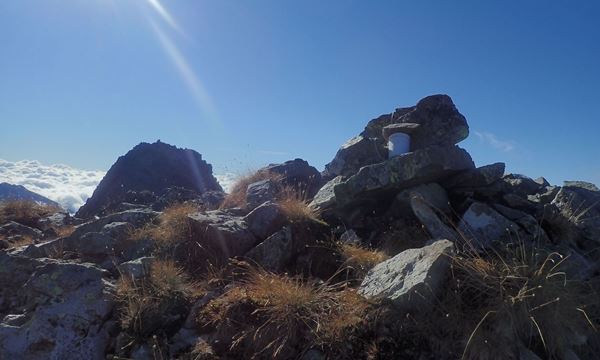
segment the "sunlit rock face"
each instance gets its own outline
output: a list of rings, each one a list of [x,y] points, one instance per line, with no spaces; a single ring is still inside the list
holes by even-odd
[[[210,191],[223,191],[212,173],[212,166],[202,159],[202,155],[192,149],[182,149],[158,141],[151,144],[142,142],[117,160],[109,170],[85,205],[80,208],[76,215],[78,217],[87,218],[102,214],[114,204],[121,202],[136,192],[149,192],[159,197],[171,187],[179,187],[192,190],[200,194]]]

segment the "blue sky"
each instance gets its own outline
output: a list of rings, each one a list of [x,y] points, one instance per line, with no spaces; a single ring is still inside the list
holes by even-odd
[[[478,165],[504,160],[508,170],[532,176],[546,176],[553,184],[572,178],[600,183],[600,25],[600,1],[325,1],[259,0],[255,1],[143,0],[1,0],[0,5],[0,157],[11,162],[26,159],[106,171],[115,160],[140,141],[162,141],[197,150],[220,172],[242,172],[267,163],[302,157],[321,170],[344,141],[360,132],[368,120],[399,107],[413,105],[422,97],[440,92],[450,95],[471,126],[471,137],[462,143]]]

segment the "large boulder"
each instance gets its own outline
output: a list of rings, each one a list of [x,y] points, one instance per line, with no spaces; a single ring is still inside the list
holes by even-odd
[[[460,189],[481,187],[484,186],[488,186],[499,180],[503,177],[505,170],[505,163],[495,163],[483,166],[477,168],[461,172],[456,175],[449,178],[442,184],[445,188],[452,189],[456,188]]]
[[[476,250],[484,250],[496,246],[500,246],[505,243],[516,242],[520,240],[520,228],[514,223],[486,204],[478,202],[473,202],[463,216],[458,228],[467,247]]]
[[[414,193],[410,199],[410,205],[414,214],[423,225],[433,240],[434,239],[447,239],[455,241],[459,238],[458,233],[442,220],[438,214],[439,208],[434,207],[421,193]]]
[[[544,229],[541,226],[539,221],[535,217],[520,210],[514,209],[498,204],[493,204],[494,209],[496,210],[506,218],[515,223],[520,227],[519,231],[520,241],[528,240],[532,240],[542,244],[549,244],[550,240]]]
[[[417,185],[441,180],[462,170],[474,168],[474,164],[469,154],[464,150],[456,146],[433,146],[392,158],[384,162],[363,167],[354,175],[334,187],[337,206],[345,206],[357,201],[374,197],[379,193],[393,193]]]
[[[281,180],[281,184],[285,186],[289,186],[299,191],[301,191],[306,199],[310,199],[315,195],[322,185],[322,180],[320,172],[306,161],[298,158],[293,160],[287,161],[281,164],[272,164],[258,171],[265,171],[269,173],[279,175]]]
[[[71,358],[104,359],[106,349],[110,341],[109,331],[106,320],[110,317],[114,305],[111,299],[112,286],[105,280],[105,272],[89,264],[81,264],[65,263],[46,259],[40,260],[27,259],[0,254],[0,283],[13,289],[20,289],[17,303],[3,313],[10,313],[0,325],[0,354],[7,359],[62,359]],[[20,276],[2,276],[6,272],[17,271],[25,272]]]
[[[579,188],[595,192],[599,192],[600,190],[595,184],[583,181],[564,181],[564,187],[569,188]]]
[[[48,233],[52,233],[55,229],[59,229],[65,226],[74,225],[73,219],[68,212],[59,211],[39,219],[37,222],[36,226],[46,234]]]
[[[318,211],[321,211],[334,205],[335,205],[335,194],[334,190],[335,186],[343,182],[344,178],[343,176],[337,176],[322,186],[309,205],[312,208]]]
[[[39,229],[29,227],[13,221],[9,221],[9,222],[1,226],[0,227],[0,235],[5,237],[18,236],[25,237],[29,237],[33,239],[38,239],[42,238],[43,234]]]
[[[121,276],[125,276],[134,279],[142,278],[150,274],[151,268],[156,259],[153,257],[149,256],[147,257],[143,257],[133,260],[122,263],[118,266]]]
[[[430,307],[435,303],[435,299],[443,285],[450,268],[450,256],[452,255],[454,246],[452,242],[447,240],[439,240],[430,245],[416,249],[408,249],[390,259],[378,264],[368,272],[358,291],[362,295],[368,298],[379,298],[389,303],[397,309],[403,311],[422,310]]]
[[[198,212],[188,215],[191,234],[190,238],[182,240],[175,248],[175,258],[182,263],[189,269],[196,270],[211,264],[224,264],[228,258],[243,255],[255,246],[259,240],[251,231],[243,217],[225,211],[215,210],[216,211]]]
[[[246,204],[249,209],[253,209],[267,201],[274,201],[281,190],[280,185],[275,181],[271,179],[266,179],[259,181],[255,182],[248,185],[246,192]]]
[[[74,254],[89,262],[94,262],[110,269],[114,269],[112,258],[117,257],[119,261],[125,261],[144,255],[133,252],[130,254],[128,247],[140,245],[127,240],[132,230],[143,226],[150,222],[160,214],[148,209],[138,209],[112,214],[77,226],[71,235],[21,249],[16,250],[15,254],[19,254],[35,258],[53,256],[58,253],[65,254]]]
[[[429,183],[420,185],[400,191],[396,196],[394,201],[391,206],[389,212],[400,217],[410,216],[412,207],[411,200],[416,197],[420,197],[428,206],[443,213],[450,213],[451,210],[446,190],[436,183]]]
[[[565,186],[560,189],[552,202],[545,207],[547,216],[544,220],[549,224],[550,231],[553,233],[555,241],[575,245],[580,248],[588,251],[597,248],[600,243],[600,191],[596,191],[589,187],[573,186]]]
[[[303,274],[323,279],[327,279],[338,270],[341,263],[333,246],[330,242],[331,236],[328,227],[321,222],[310,220],[292,223],[270,236],[244,255],[267,270],[280,272],[285,271]]]
[[[526,199],[528,195],[532,195],[538,193],[544,186],[544,185],[524,175],[518,174],[508,174],[503,177],[504,186],[507,191],[520,197]]]
[[[325,170],[323,174],[326,179],[331,179],[337,176],[350,176],[357,172],[361,167],[381,162],[387,159],[387,151],[383,138],[370,138],[363,135],[358,135],[342,145],[331,162],[326,165]]]
[[[149,209],[134,209],[108,215],[98,219],[87,222],[76,227],[76,228],[69,238],[78,238],[89,232],[100,232],[107,225],[113,223],[128,223],[137,228],[142,226],[154,220],[160,213]]]
[[[202,159],[201,155],[194,150],[178,148],[159,141],[151,144],[143,143],[136,146],[126,154],[118,159],[109,170],[92,195],[76,214],[77,217],[86,218],[101,214],[115,204],[122,202],[128,191],[148,191],[153,193],[157,196],[162,196],[170,187],[179,187],[192,190],[200,194],[209,191],[223,191],[212,173],[212,167]]]
[[[388,158],[386,143],[383,131],[387,126],[394,124],[411,124],[411,151],[422,149],[432,146],[448,146],[456,144],[466,138],[470,132],[465,117],[459,113],[449,96],[445,95],[432,95],[421,100],[413,107],[395,109],[394,113],[383,115],[369,122],[362,133],[344,144],[330,163],[326,165],[323,175],[328,180],[340,175],[345,176],[350,176],[357,172],[361,167],[381,162]]]
[[[266,202],[253,210],[243,218],[248,225],[249,230],[259,239],[264,239],[280,229],[288,222],[287,218],[281,208],[277,203],[270,202]]]
[[[266,270],[276,272],[284,271],[284,269],[290,262],[294,256],[294,247],[291,227],[286,227],[272,235],[247,253],[246,256],[258,264]]]

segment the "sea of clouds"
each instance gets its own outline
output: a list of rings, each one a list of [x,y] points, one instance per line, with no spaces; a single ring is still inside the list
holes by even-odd
[[[105,174],[105,171],[93,170],[85,170],[73,168],[67,165],[60,164],[46,165],[34,160],[25,160],[14,162],[7,161],[0,159],[0,182],[6,182],[11,184],[22,185],[29,190],[44,196],[58,203],[64,208],[73,214],[92,194],[97,185]]]
[[[25,160],[12,162],[0,159],[0,182],[5,182],[17,185],[22,185],[29,190],[44,196],[58,203],[69,212],[74,213],[79,209],[92,194],[98,184],[107,172],[98,170],[86,170],[78,169],[62,164],[46,165],[34,160]],[[236,177],[234,174],[228,173],[214,174],[225,191],[229,190]]]
[[[215,177],[225,192],[229,192],[230,191],[232,186],[239,177],[239,176],[233,173],[227,172],[219,174],[214,174]]]

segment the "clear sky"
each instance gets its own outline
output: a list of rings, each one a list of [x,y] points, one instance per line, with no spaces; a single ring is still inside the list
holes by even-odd
[[[412,106],[422,97],[440,92],[450,95],[471,126],[471,135],[463,144],[478,165],[504,160],[509,171],[546,177],[555,184],[572,178],[600,183],[600,1],[415,1],[163,0],[1,0],[0,11],[0,159],[15,161],[27,159],[48,163],[63,163],[77,168],[107,170],[116,159],[140,141],[162,141],[197,150],[220,172],[237,172],[301,156],[321,170],[344,141],[360,132],[368,120],[401,106]]]

